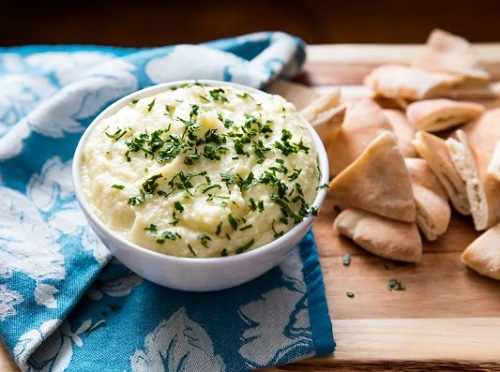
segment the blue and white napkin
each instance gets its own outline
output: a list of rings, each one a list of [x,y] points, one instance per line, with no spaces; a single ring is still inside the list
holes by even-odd
[[[193,293],[170,290],[146,281],[117,262],[91,231],[77,205],[73,191],[70,172],[73,153],[83,131],[98,113],[111,103],[123,96],[150,85],[181,79],[209,79],[231,81],[259,88],[275,78],[291,78],[298,73],[305,59],[305,47],[301,40],[280,32],[263,32],[196,45],[182,45],[142,49],[87,46],[32,46],[0,48],[0,335],[22,371],[242,371],[288,363],[301,359],[333,352],[335,345],[314,238],[310,231],[287,261],[258,279],[236,288],[212,293]]]

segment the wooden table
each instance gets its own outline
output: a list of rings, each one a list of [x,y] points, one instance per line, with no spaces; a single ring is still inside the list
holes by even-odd
[[[337,236],[332,227],[335,212],[331,200],[327,199],[315,224],[315,234],[319,249],[326,290],[337,346],[335,353],[327,357],[313,358],[285,366],[269,369],[269,371],[374,371],[427,371],[432,370],[451,371],[500,371],[500,282],[480,276],[466,268],[460,261],[460,252],[478,235],[473,229],[470,219],[455,215],[448,232],[433,243],[424,243],[424,254],[421,263],[402,265],[370,255],[347,240]],[[299,81],[324,89],[335,85],[342,86],[342,94],[347,99],[355,99],[369,93],[361,85],[364,75],[377,65],[387,63],[408,63],[423,46],[416,45],[314,45],[308,48],[308,59]],[[500,44],[483,44],[474,46],[496,80],[500,82]],[[0,371],[16,371],[4,348],[0,348]],[[406,285],[406,291],[388,291],[387,284],[391,278],[396,278]],[[352,259],[350,266],[344,266],[341,259],[344,253],[351,253]],[[355,293],[352,299],[345,294],[349,291]],[[498,102],[488,102],[491,106]]]

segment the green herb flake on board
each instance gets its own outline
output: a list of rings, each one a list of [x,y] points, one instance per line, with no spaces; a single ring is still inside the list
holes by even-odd
[[[398,280],[394,278],[393,278],[388,281],[387,288],[388,290],[393,291],[393,290],[402,291],[406,290],[406,286],[404,285]]]
[[[346,253],[343,255],[343,259],[342,259],[344,267],[345,266],[349,266],[351,262],[351,258],[350,254]]]

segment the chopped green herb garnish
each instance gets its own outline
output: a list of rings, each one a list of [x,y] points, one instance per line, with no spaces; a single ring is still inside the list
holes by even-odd
[[[217,236],[220,235],[222,227],[223,222],[221,220],[218,225],[215,233]]]
[[[237,248],[235,252],[236,254],[240,254],[248,250],[254,243],[254,239],[252,239],[244,245],[240,247]]]
[[[302,169],[294,169],[293,173],[289,176],[288,175],[288,180],[291,181],[295,181],[299,176],[302,171]]]
[[[110,187],[112,188],[119,189],[119,190],[123,190],[125,187],[124,185],[114,184]]]
[[[140,204],[144,202],[145,200],[145,195],[142,194],[138,196],[130,197],[128,200],[128,204],[135,206]]]
[[[347,297],[352,298],[355,296],[354,292],[349,292],[351,291],[347,292],[346,293]]]
[[[148,112],[151,112],[153,107],[154,107],[156,99],[155,97],[148,105]]]
[[[159,185],[157,181],[159,179],[163,177],[162,174],[157,174],[148,178],[142,185],[145,194],[153,194]]]
[[[350,254],[346,253],[343,256],[343,265],[345,266],[349,266],[351,261],[351,257]]]
[[[272,225],[272,229],[274,233],[274,238],[276,239],[284,235],[284,231],[279,231],[279,232],[275,229],[274,225],[276,221],[274,220],[273,219]]]
[[[189,250],[194,257],[198,257],[197,256],[193,248],[189,243],[188,246],[187,244]]]
[[[128,131],[120,128],[118,128],[115,133],[113,133],[111,134],[106,131],[104,133],[107,137],[115,140],[116,141],[117,141],[123,137],[127,132]]]
[[[178,201],[177,200],[174,204],[174,208],[180,212],[183,212],[184,210],[184,208],[182,204]]]
[[[249,198],[249,202],[248,206],[251,211],[257,211],[260,213],[264,211],[264,204],[263,200],[259,200],[257,203],[254,198]]]
[[[253,95],[252,97],[248,92],[244,92],[240,94],[237,94],[237,97],[242,98],[242,99],[249,98],[253,99]]]
[[[151,235],[156,237],[157,235],[157,226],[154,224],[150,224],[150,226],[145,228],[144,229],[144,230],[149,231],[150,231]]]
[[[214,101],[228,102],[228,99],[223,95],[225,92],[225,90],[221,88],[217,88],[219,89],[213,89],[209,91],[209,93],[211,97]]]
[[[176,233],[172,233],[171,231],[165,231],[161,233],[160,237],[157,238],[156,241],[159,244],[163,244],[167,238],[168,239],[174,241],[175,241],[182,238],[180,234]]]
[[[99,328],[106,325],[106,321],[104,318],[93,325],[90,326],[86,331],[87,334],[89,334]]]
[[[233,214],[229,214],[228,216],[228,220],[233,229],[236,230],[238,229],[238,223],[236,219],[231,215]]]
[[[170,105],[166,104],[165,107],[165,115],[172,115],[173,111],[174,111],[174,107]]]
[[[398,280],[394,278],[389,280],[387,285],[387,289],[391,291],[395,290],[400,291],[406,290],[406,286],[404,285]]]
[[[212,189],[219,189],[222,187],[218,184],[215,184],[208,186],[202,190],[202,193],[206,193],[208,191]]]
[[[201,234],[197,236],[197,239],[200,240],[201,244],[205,247],[208,248],[208,243],[212,240],[209,235],[205,234]]]

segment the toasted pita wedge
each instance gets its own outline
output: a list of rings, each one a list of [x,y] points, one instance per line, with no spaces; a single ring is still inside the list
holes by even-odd
[[[430,33],[425,46],[421,53],[415,58],[411,65],[414,67],[426,70],[433,71],[451,72],[465,77],[470,81],[474,83],[486,83],[490,81],[491,77],[487,70],[483,67],[471,44],[464,38],[440,29],[435,29]]]
[[[409,121],[414,125],[417,130],[421,130],[429,132],[436,132],[455,127],[478,117],[485,111],[485,107],[481,104],[469,102],[465,102],[447,99],[430,99],[411,103],[406,110],[406,114]]]
[[[373,94],[371,98],[381,107],[384,109],[402,110],[406,110],[407,107],[412,101],[407,100],[403,98],[392,98],[384,97],[380,95]]]
[[[330,144],[331,136],[332,132],[343,124],[345,118],[347,107],[346,105],[340,105],[318,114],[316,118],[309,122],[314,128],[318,134],[322,141],[326,149],[328,149]],[[331,157],[336,156],[336,153],[331,155]]]
[[[330,136],[326,143],[328,143],[327,152],[332,155],[329,158],[330,174],[332,177],[338,174],[357,158],[374,138],[378,136],[382,130],[387,130],[391,131],[392,127],[383,111],[373,100],[365,98],[351,104],[347,109],[343,123],[330,132]]]
[[[431,169],[426,160],[419,158],[406,158],[405,161],[408,171],[416,205],[416,222],[425,237],[430,241],[436,240],[441,235],[447,231],[451,217],[451,209],[446,192],[440,182]]]
[[[372,89],[375,94],[390,98],[399,98],[413,101],[428,98],[440,96],[440,92],[444,90],[448,90],[462,82],[463,78],[457,75],[447,73],[426,71],[406,66],[389,64],[378,67],[371,71],[364,79],[364,85]]]
[[[390,109],[384,109],[385,114],[392,127],[397,139],[398,145],[404,157],[414,157],[418,155],[412,142],[415,135],[415,129],[412,124],[408,120],[404,112],[400,110]]]
[[[265,89],[268,93],[279,95],[283,97],[288,101],[294,104],[298,111],[303,109],[314,101],[320,97],[320,93],[314,89],[305,85],[298,83],[286,80],[280,79],[276,79],[266,85]]]
[[[500,182],[500,138],[497,142],[495,149],[490,162],[487,169],[488,174],[495,178],[496,180]]]
[[[382,257],[398,261],[413,262],[420,262],[422,255],[422,242],[416,224],[412,222],[403,222],[384,217],[365,211],[353,208],[348,208],[340,213],[335,220],[333,226],[336,231],[345,236],[353,240],[357,245],[374,254]]]
[[[444,88],[432,97],[439,97],[452,99],[459,100],[469,100],[490,99],[495,98],[498,96],[500,89],[499,83],[498,82],[481,85],[473,84],[464,81],[459,84],[453,86],[448,88]]]
[[[343,209],[350,207],[362,209],[383,216],[403,221],[414,222],[416,218],[416,207],[408,174],[402,154],[397,145],[395,135],[391,132],[385,131],[372,141],[359,157],[332,180],[329,184],[329,191],[336,205]]]
[[[487,168],[491,160],[491,154],[477,150],[468,139],[466,134],[462,130],[458,129],[455,134],[457,139],[451,137],[446,140],[446,144],[455,167],[466,184],[467,195],[471,208],[471,212],[475,229],[479,231],[485,230],[497,223],[500,219],[500,200],[499,193],[500,189],[498,183],[492,176],[487,173]]]
[[[467,247],[462,254],[461,259],[463,263],[480,274],[500,281],[500,250],[498,244],[500,240],[500,222],[484,232]]]
[[[300,114],[308,121],[311,122],[318,118],[318,116],[327,111],[338,106],[340,104],[341,94],[339,88],[335,88],[325,93],[321,94],[307,105],[307,106],[300,110]]]
[[[498,140],[500,139],[500,108],[497,108],[488,110],[482,115],[476,119],[460,127],[466,134],[468,138],[475,146],[483,151],[493,153]]]
[[[423,131],[418,131],[415,136],[413,143],[420,156],[427,161],[433,172],[439,180],[446,191],[454,208],[461,214],[466,215],[470,215],[470,205],[467,196],[465,183],[456,169],[451,159],[444,139]]]

